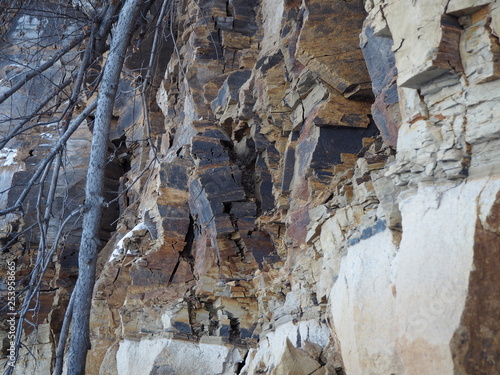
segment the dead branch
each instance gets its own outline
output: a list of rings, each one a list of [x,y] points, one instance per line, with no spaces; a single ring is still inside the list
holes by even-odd
[[[70,42],[68,46],[67,46],[57,53],[48,61],[39,67],[26,74],[25,76],[4,93],[0,95],[0,104],[15,93],[28,82],[35,77],[39,75],[52,66],[62,57],[83,41],[88,35],[88,33],[84,33]]]
[[[16,201],[13,206],[0,211],[0,215],[4,215],[18,210],[22,212],[22,204],[32,188],[38,180],[48,163],[50,163],[55,156],[65,147],[67,141],[85,119],[94,111],[97,106],[97,101],[95,101],[87,107],[76,119],[72,121],[69,127],[56,144],[48,155],[44,158]]]

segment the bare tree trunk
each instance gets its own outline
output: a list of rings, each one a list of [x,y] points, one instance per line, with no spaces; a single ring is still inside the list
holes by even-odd
[[[89,320],[92,296],[95,279],[97,251],[99,241],[100,221],[103,204],[104,206],[103,190],[104,174],[106,162],[109,131],[115,97],[124,60],[141,4],[144,0],[127,0],[121,11],[114,35],[110,52],[104,69],[102,85],[97,101],[97,106],[86,186],[86,211],[83,222],[82,233],[79,255],[79,276],[75,288],[74,304],[68,362],[68,375],[81,375],[85,373],[86,358],[89,347]]]

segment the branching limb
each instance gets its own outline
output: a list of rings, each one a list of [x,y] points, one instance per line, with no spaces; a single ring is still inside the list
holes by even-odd
[[[35,265],[35,266],[30,275],[30,281],[27,288],[27,292],[20,309],[15,340],[15,346],[16,350],[14,359],[12,362],[16,364],[20,347],[25,345],[21,341],[24,322],[30,323],[26,318],[27,313],[37,308],[37,306],[30,308],[31,303],[39,293],[41,284],[51,259],[57,250],[64,229],[71,219],[77,215],[82,213],[82,207],[80,207],[67,216],[66,218],[60,226],[53,243],[51,250],[47,253],[39,251]],[[71,319],[71,314],[67,310],[61,333],[62,336],[65,329],[66,331],[66,337],[68,327],[65,328],[64,324],[69,325],[69,320],[66,324],[67,315]],[[8,371],[3,374],[7,375],[12,373]],[[32,324],[32,325],[36,330],[36,325]],[[24,292],[21,292],[17,295],[19,296]],[[63,351],[64,349],[64,342],[63,343]],[[72,303],[70,299],[70,304]],[[61,346],[61,341],[59,343]]]
[[[46,167],[53,159],[65,146],[67,141],[80,125],[95,109],[97,105],[97,101],[95,101],[87,107],[76,119],[72,121],[70,125],[66,131],[55,145],[49,154],[43,159],[35,172],[12,207],[0,211],[0,215],[5,215],[18,210],[22,210],[22,203],[26,198],[31,189],[36,183]]]
[[[25,76],[4,93],[0,95],[0,104],[15,93],[28,82],[35,77],[42,73],[46,70],[52,66],[61,58],[70,51],[76,46],[80,44],[88,35],[86,32],[70,42],[70,44],[57,53],[48,61],[39,67],[26,74]]]
[[[146,127],[147,137],[149,144],[153,152],[153,158],[157,160],[157,152],[156,147],[151,137],[151,125],[149,119],[149,108],[146,97],[146,94],[148,90],[153,68],[160,39],[160,28],[164,18],[165,14],[167,11],[167,6],[171,4],[171,0],[164,0],[157,20],[156,25],[155,31],[153,39],[152,48],[150,55],[148,67],[142,84],[141,91],[142,107],[145,112],[143,118],[146,123]]]
[[[20,134],[21,134],[23,127],[35,117],[40,115],[40,111],[44,109],[46,105],[66,87],[72,82],[72,79],[68,79],[59,86],[53,93],[53,94],[49,96],[29,115],[21,122],[8,133],[0,142],[0,149],[2,149],[11,139]]]

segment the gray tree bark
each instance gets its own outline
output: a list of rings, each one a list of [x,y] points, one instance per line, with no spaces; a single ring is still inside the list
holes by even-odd
[[[74,291],[74,301],[68,362],[68,375],[84,375],[87,352],[90,348],[89,333],[89,322],[92,296],[95,280],[97,250],[99,241],[100,221],[102,209],[104,203],[103,192],[104,174],[107,155],[107,150],[109,131],[113,108],[119,80],[126,52],[128,48],[140,7],[144,0],[127,0],[124,4],[115,30],[110,52],[104,69],[102,85],[98,96],[89,165],[86,184],[86,212],[83,219],[82,236],[79,254],[79,276]]]

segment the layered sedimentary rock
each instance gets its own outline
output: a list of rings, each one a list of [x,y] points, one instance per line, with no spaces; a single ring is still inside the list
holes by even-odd
[[[499,59],[500,3],[493,1],[395,1],[391,0],[305,1],[182,0],[175,19],[176,43],[155,97],[160,111],[151,114],[155,150],[139,148],[130,153],[131,168],[120,181],[128,189],[116,230],[101,252],[91,320],[91,349],[87,363],[88,374],[494,374],[500,372],[498,257],[500,238],[500,121],[496,109],[500,103]],[[129,121],[117,128],[115,138],[142,139],[145,131],[140,122]]]

